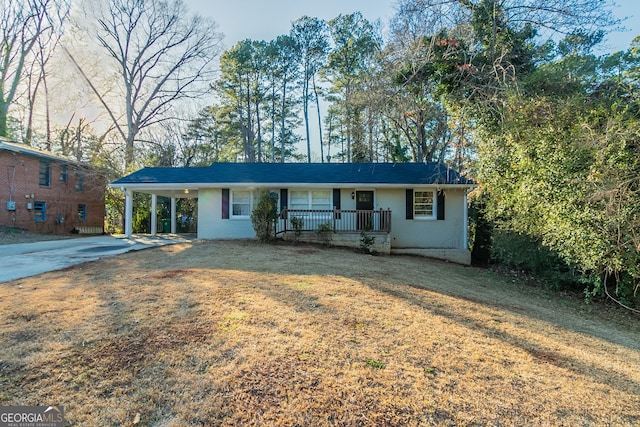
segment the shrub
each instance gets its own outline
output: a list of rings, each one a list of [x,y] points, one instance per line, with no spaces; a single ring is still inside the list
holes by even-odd
[[[269,242],[275,238],[275,223],[278,219],[277,206],[277,194],[273,192],[263,190],[260,192],[258,202],[255,206],[251,214],[251,221],[257,237],[262,242]]]
[[[332,238],[333,228],[332,222],[328,221],[318,225],[316,233],[319,237],[320,241],[325,245],[330,246]]]
[[[360,233],[361,238],[360,239],[360,247],[363,252],[363,253],[370,254],[374,254],[375,252],[372,248],[372,247],[375,243],[375,237],[373,236],[368,235],[364,229]]]
[[[580,275],[554,251],[545,246],[541,242],[523,234],[500,229],[496,229],[493,234],[492,245],[492,260],[511,268],[528,272],[543,280],[552,289],[580,288]]]
[[[293,227],[295,239],[297,241],[301,234],[303,229],[304,223],[304,222],[303,218],[299,217],[295,217],[291,218],[291,226]]]

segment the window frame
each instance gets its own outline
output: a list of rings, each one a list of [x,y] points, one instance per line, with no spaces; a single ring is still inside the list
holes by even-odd
[[[413,219],[420,220],[437,220],[437,193],[436,189],[426,188],[413,189]],[[424,196],[418,197],[418,193],[431,193],[431,203],[425,202],[419,202],[419,200],[425,200]],[[422,209],[424,210],[424,206],[431,206],[431,214],[418,213],[420,204]]]
[[[33,212],[34,220],[37,222],[42,222],[46,221],[46,202],[42,201],[34,201],[33,204]]]
[[[293,189],[289,190],[288,201],[288,209],[293,210],[333,210],[333,189],[329,188],[323,189]],[[302,203],[293,203],[293,199],[294,193],[306,193],[306,202],[304,207],[302,207]],[[314,193],[321,193],[319,192],[326,193],[328,202],[323,204],[318,203],[317,200],[323,200],[318,197],[314,199]],[[303,199],[299,198],[298,202]]]
[[[242,189],[230,189],[229,202],[229,209],[230,207],[229,217],[232,219],[250,219],[250,216],[253,209],[254,196],[254,192],[250,190]],[[234,206],[241,203],[235,203],[236,193],[249,193],[249,199],[248,203],[242,203],[242,205],[248,204],[248,214],[235,214]]]
[[[78,204],[78,221],[82,222],[86,221],[87,213],[87,205],[85,204]]]
[[[68,180],[68,166],[65,164],[61,164],[60,167],[59,182],[62,183],[66,183]]]
[[[39,160],[39,187],[51,187],[51,163],[44,160]]]
[[[74,173],[75,184],[74,186],[76,191],[83,191],[84,189],[84,176],[83,172],[78,170]]]

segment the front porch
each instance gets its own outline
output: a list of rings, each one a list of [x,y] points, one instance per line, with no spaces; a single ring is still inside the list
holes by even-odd
[[[388,233],[391,231],[391,210],[343,210],[339,209],[325,210],[313,210],[291,209],[284,208],[280,213],[276,226],[276,235],[282,233],[299,231],[303,232],[314,231],[325,229],[329,229],[336,233],[359,233],[363,232]]]
[[[390,254],[391,246],[390,232],[391,228],[391,210],[343,210],[339,209],[327,210],[312,210],[284,209],[279,213],[279,218],[276,222],[276,236],[282,236],[283,240],[328,244],[339,246],[360,248],[364,238],[373,239],[369,244],[369,250],[384,254]]]

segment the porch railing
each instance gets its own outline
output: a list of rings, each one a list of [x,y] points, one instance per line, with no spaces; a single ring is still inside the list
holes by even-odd
[[[391,230],[391,210],[342,210],[338,209],[328,210],[311,210],[283,209],[280,213],[279,218],[276,224],[276,234],[287,232],[304,231],[316,231],[321,227],[328,227],[337,233],[344,232],[359,232],[363,231],[372,232],[384,232],[389,233]]]

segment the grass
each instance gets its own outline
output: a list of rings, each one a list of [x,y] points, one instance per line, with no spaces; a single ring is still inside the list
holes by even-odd
[[[640,421],[640,338],[638,320],[571,301],[558,301],[536,289],[523,287],[491,272],[413,257],[372,257],[343,250],[300,245],[262,245],[252,242],[197,242],[131,253],[0,285],[0,405],[62,404],[70,425],[235,426],[390,426],[565,425],[569,426],[637,425]]]

